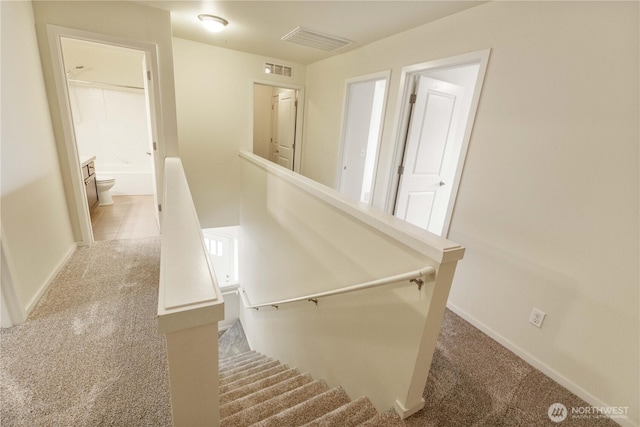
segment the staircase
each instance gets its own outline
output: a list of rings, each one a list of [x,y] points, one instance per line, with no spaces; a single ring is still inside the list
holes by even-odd
[[[299,426],[316,427],[343,427],[356,426],[385,427],[402,426],[403,424],[395,413],[378,413],[370,401],[365,396],[352,401],[341,387],[330,389],[323,380],[315,380],[308,374],[302,374],[298,371],[253,351],[248,351],[240,354],[220,359],[219,364],[220,414],[222,427],[236,427],[245,426],[264,427],[268,426],[287,427]]]

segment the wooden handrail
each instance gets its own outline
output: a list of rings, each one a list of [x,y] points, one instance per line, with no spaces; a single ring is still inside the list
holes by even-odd
[[[264,307],[272,307],[277,308],[282,305],[302,301],[308,301],[316,303],[321,298],[359,291],[387,285],[406,280],[415,283],[420,290],[424,282],[423,278],[435,274],[436,270],[434,266],[426,266],[424,268],[396,275],[359,284],[319,293],[311,294],[304,296],[253,305],[250,303],[243,289],[240,289],[240,295],[246,308],[258,310]]]

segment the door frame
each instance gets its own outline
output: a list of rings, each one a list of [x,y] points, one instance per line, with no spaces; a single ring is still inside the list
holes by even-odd
[[[372,206],[376,187],[376,179],[380,154],[381,143],[384,129],[384,125],[386,113],[391,75],[391,69],[383,71],[345,79],[343,102],[342,120],[341,129],[340,152],[337,167],[337,171],[335,179],[334,188],[340,191],[342,179],[342,167],[344,160],[346,148],[345,141],[345,136],[347,128],[347,117],[349,97],[349,89],[351,84],[384,79],[386,81],[381,114],[381,119],[377,145],[376,155],[374,160],[373,179],[370,199],[368,204]]]
[[[9,253],[6,249],[4,240],[0,237],[0,268],[1,276],[0,283],[0,309],[1,313],[0,328],[6,328],[23,323],[27,318],[27,310],[22,306],[16,293],[15,286],[10,272],[15,269]],[[2,225],[0,225],[0,236],[5,235]]]
[[[303,145],[302,141],[303,129],[303,123],[305,100],[305,87],[300,85],[277,82],[258,79],[252,79],[251,84],[251,129],[253,129],[254,118],[253,113],[253,107],[255,102],[254,95],[254,85],[257,84],[278,88],[295,90],[297,95],[296,121],[296,125],[294,141],[295,146],[294,151],[294,164],[293,171],[300,174],[302,173],[302,155]],[[250,152],[253,152],[253,148],[251,148]],[[253,133],[251,139],[253,142]]]
[[[93,243],[94,239],[89,209],[87,204],[78,151],[70,104],[68,85],[65,72],[61,39],[68,38],[132,49],[144,52],[148,71],[152,77],[146,94],[150,108],[150,127],[152,132],[151,139],[156,142],[156,150],[154,154],[155,191],[158,204],[162,205],[163,171],[163,165],[160,159],[164,159],[165,148],[164,137],[162,130],[161,104],[160,97],[155,95],[160,93],[159,78],[159,68],[156,44],[96,33],[65,27],[47,24],[48,42],[50,51],[59,110],[63,129],[65,147],[76,209],[69,209],[71,216],[77,218],[81,233],[81,240],[80,245],[89,245]]]
[[[415,76],[445,68],[468,65],[478,63],[479,67],[468,116],[462,141],[460,154],[454,181],[452,185],[451,199],[448,206],[444,224],[442,237],[447,237],[461,179],[469,143],[474,124],[491,50],[491,49],[481,50],[403,67],[400,80],[400,87],[402,91],[398,98],[398,103],[396,119],[397,126],[392,165],[390,173],[390,179],[385,206],[385,211],[393,216],[398,194],[400,179],[399,169],[404,159],[405,141],[409,125],[409,119],[411,110],[409,101],[414,88]]]

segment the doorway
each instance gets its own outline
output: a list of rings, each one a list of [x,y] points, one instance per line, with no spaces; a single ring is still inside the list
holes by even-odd
[[[72,211],[80,226],[81,244],[92,244],[94,240],[90,205],[99,186],[92,189],[87,177],[93,167],[97,170],[96,179],[101,173],[115,178],[113,209],[120,224],[112,223],[109,238],[125,238],[144,237],[141,233],[159,235],[159,207],[161,203],[164,142],[159,126],[161,106],[159,96],[158,59],[155,45],[147,43],[57,26],[48,25],[47,28],[59,106],[61,114],[75,207]],[[146,198],[145,209],[135,209],[136,203],[117,203],[116,197],[141,197]],[[130,222],[128,230],[122,227],[124,219]],[[109,201],[106,194],[103,201]]]
[[[390,71],[369,75],[347,80],[345,95],[343,129],[341,147],[341,157],[338,169],[338,190],[349,197],[364,203],[371,204],[373,194],[378,152],[382,131],[382,125],[386,101],[386,90],[390,73]]]
[[[80,164],[84,175],[95,174],[84,178],[94,240],[108,240],[155,236],[159,235],[159,229],[154,210],[157,198],[154,182],[153,146],[148,109],[148,98],[145,86],[145,52],[138,50],[63,37],[61,41],[64,66],[73,127]],[[107,179],[114,183],[108,194],[101,190],[101,186]]]
[[[466,154],[488,60],[489,50],[423,64],[406,73],[404,99],[405,108],[403,134],[398,157],[397,180],[393,209],[395,216],[440,236],[447,236],[465,160]]]
[[[253,153],[258,155],[287,169],[298,172],[300,171],[300,130],[299,121],[300,113],[298,109],[300,93],[299,89],[290,88],[258,83],[254,83],[253,126]]]

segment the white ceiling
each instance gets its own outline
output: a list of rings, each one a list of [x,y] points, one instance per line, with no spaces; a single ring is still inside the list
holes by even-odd
[[[139,1],[135,3],[171,11],[173,36],[217,46],[297,63],[308,64],[363,46],[372,42],[484,3],[484,1],[332,1],[187,1],[162,1]],[[283,41],[280,39],[299,25],[326,34],[355,41],[352,45],[333,52],[328,52]],[[202,12],[226,18],[230,23],[222,33],[210,33],[203,28],[196,16]]]

